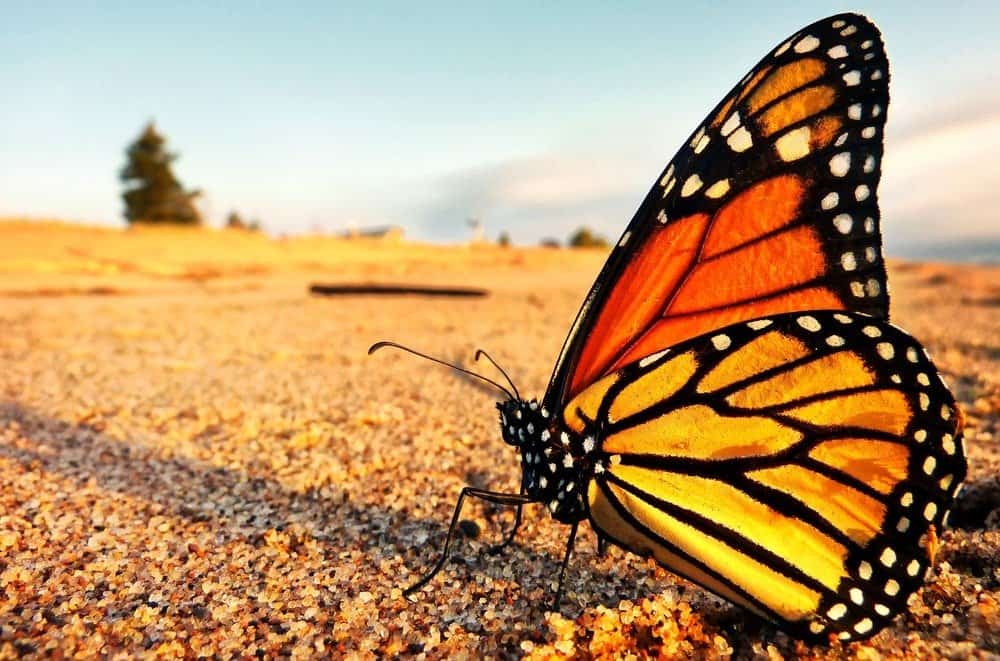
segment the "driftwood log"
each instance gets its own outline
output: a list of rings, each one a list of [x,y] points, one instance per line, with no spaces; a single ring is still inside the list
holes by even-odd
[[[327,296],[350,295],[409,295],[455,297],[480,297],[487,296],[489,292],[485,289],[461,287],[449,287],[383,284],[328,284],[312,283],[309,288],[309,292],[314,295]]]

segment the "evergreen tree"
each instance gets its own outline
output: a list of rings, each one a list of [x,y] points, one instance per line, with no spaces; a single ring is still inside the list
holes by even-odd
[[[127,162],[119,174],[125,188],[122,196],[125,204],[124,216],[128,222],[169,223],[195,225],[201,224],[201,217],[194,204],[194,200],[201,192],[196,190],[186,192],[171,170],[171,163],[177,158],[177,154],[168,152],[165,146],[166,140],[156,129],[151,121],[127,150]]]

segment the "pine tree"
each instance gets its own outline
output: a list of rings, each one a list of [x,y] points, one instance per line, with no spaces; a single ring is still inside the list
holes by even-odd
[[[119,174],[125,188],[122,196],[125,204],[124,216],[128,222],[169,223],[195,225],[201,224],[201,218],[193,200],[201,193],[197,190],[186,191],[172,172],[171,164],[178,156],[167,151],[165,145],[166,141],[151,121],[139,136],[127,149],[127,162]]]

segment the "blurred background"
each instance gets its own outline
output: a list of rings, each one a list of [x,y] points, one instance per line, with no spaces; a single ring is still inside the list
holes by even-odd
[[[385,231],[428,242],[511,241],[516,244],[563,243],[581,226],[612,239],[618,235],[656,176],[689,132],[759,57],[788,34],[820,17],[846,9],[839,3],[632,3],[616,8],[601,3],[507,3],[492,7],[453,3],[299,3],[293,8],[266,3],[172,3],[154,8],[117,3],[5,3],[0,86],[6,99],[0,124],[0,218],[60,221],[110,227],[126,226],[122,175],[128,147],[144,136],[177,157],[170,166],[182,190],[190,192],[191,219],[216,228],[227,224],[261,229],[271,236]],[[1000,165],[1000,96],[993,75],[1000,62],[1000,4],[983,1],[915,8],[906,2],[874,2],[862,8],[882,29],[892,65],[892,94],[881,195],[887,255],[953,261],[996,261],[1000,256]]]

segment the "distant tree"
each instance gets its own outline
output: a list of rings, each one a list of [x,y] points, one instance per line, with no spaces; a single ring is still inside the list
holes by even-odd
[[[172,172],[171,164],[179,156],[166,150],[166,140],[156,129],[151,121],[127,150],[127,162],[119,174],[125,188],[122,195],[125,205],[124,216],[129,223],[143,222],[197,225],[201,223],[201,217],[194,204],[194,200],[201,192],[197,190],[186,191]]]
[[[226,227],[235,230],[242,230],[249,229],[249,226],[240,214],[239,211],[230,211],[228,216],[226,216]]]
[[[237,211],[233,210],[228,215],[226,221],[226,227],[232,229],[241,229],[239,230],[247,229],[247,223],[245,222]]]
[[[233,210],[228,215],[226,221],[226,228],[250,231],[258,231],[262,228],[259,220],[255,219],[248,221],[244,220],[242,216],[237,211]]]
[[[576,248],[606,248],[610,245],[606,238],[595,233],[587,227],[581,227],[569,237],[567,245]]]
[[[502,231],[498,237],[498,245],[502,247],[509,247],[511,243],[511,240],[509,235],[506,231]]]
[[[540,242],[540,247],[551,248],[560,248],[561,245],[558,239],[549,237],[547,238],[543,238]]]

